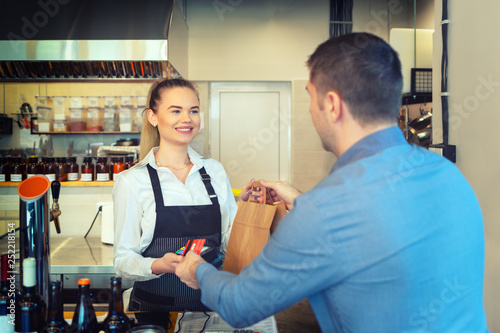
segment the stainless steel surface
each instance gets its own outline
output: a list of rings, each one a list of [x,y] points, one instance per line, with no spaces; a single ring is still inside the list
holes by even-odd
[[[57,12],[52,15],[43,29],[37,29],[32,22],[25,22],[27,11],[45,14],[36,3],[7,2],[4,11],[10,14],[0,23],[0,61],[147,61],[166,61],[179,73],[187,73],[188,27],[176,0],[155,2],[153,6],[132,0],[122,0],[118,7],[113,0],[73,0],[57,7]],[[11,63],[7,66],[16,66],[20,64]],[[24,26],[18,23],[24,21]],[[32,33],[34,27],[37,33]]]
[[[168,60],[169,49],[167,40],[42,40],[8,41],[2,40],[0,43],[0,60],[9,61],[9,60],[22,61],[84,61],[88,60],[97,61],[112,61],[116,60],[125,61],[137,61],[141,60],[158,61],[163,61]]]
[[[103,244],[99,237],[85,238],[81,237],[55,237],[51,238],[51,254],[52,274],[56,268],[60,272],[75,272],[79,271],[100,272],[112,272],[113,258],[114,249],[112,245]]]
[[[63,281],[63,288],[76,288],[78,279],[83,277],[90,278],[92,288],[109,288],[110,284],[110,277],[115,275],[113,267],[114,246],[102,243],[100,238],[66,237],[55,237],[51,239],[51,278],[55,278]],[[132,287],[133,281],[123,281],[122,285],[124,289]]]
[[[48,191],[48,186],[46,191],[37,198],[33,200],[25,200],[20,198],[19,216],[20,216],[19,248],[20,254],[19,253],[20,263],[26,258],[35,258],[36,262],[36,281],[39,293],[44,299],[48,303],[50,260],[49,229],[49,212],[47,195]],[[24,180],[25,186],[30,186],[27,184],[36,177]],[[23,277],[23,273],[22,264],[20,264],[20,270],[21,282]]]

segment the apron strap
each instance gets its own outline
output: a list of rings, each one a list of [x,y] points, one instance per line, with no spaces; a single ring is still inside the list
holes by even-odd
[[[209,197],[214,205],[219,204],[218,200],[217,195],[215,192],[211,183],[211,178],[206,172],[205,168],[203,166],[199,171],[201,177],[206,189],[209,196]]]
[[[158,209],[158,207],[162,207],[164,206],[164,202],[162,194],[161,188],[157,171],[152,167],[148,164],[147,163],[147,167],[151,182],[154,194],[156,205],[156,212]]]
[[[147,167],[151,182],[154,194],[155,199],[156,207],[164,207],[164,202],[163,198],[159,179],[157,171],[147,163]],[[199,171],[202,180],[204,184],[210,199],[215,206],[219,204],[217,196],[213,187],[211,183],[211,178],[206,172],[205,168],[203,166]]]

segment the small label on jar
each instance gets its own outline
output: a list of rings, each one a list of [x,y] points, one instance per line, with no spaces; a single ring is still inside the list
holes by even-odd
[[[92,174],[88,173],[82,173],[81,176],[81,181],[92,181]]]
[[[97,181],[109,181],[109,173],[97,173]]]
[[[11,181],[14,182],[21,182],[22,180],[22,175],[20,174],[11,174]]]
[[[68,181],[77,181],[78,179],[78,173],[68,173],[67,176],[68,177]]]

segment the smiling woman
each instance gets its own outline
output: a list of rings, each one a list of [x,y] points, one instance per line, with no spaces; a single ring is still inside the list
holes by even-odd
[[[129,309],[138,311],[207,310],[200,300],[200,292],[186,287],[173,273],[181,257],[174,253],[192,238],[206,238],[205,245],[225,252],[232,224],[236,211],[236,205],[229,181],[222,165],[216,161],[201,156],[188,146],[200,130],[200,108],[197,90],[191,82],[181,79],[165,79],[154,83],[150,91],[149,104],[144,113],[141,137],[141,161],[134,167],[121,173],[121,177],[115,182],[113,193],[115,230],[114,265],[117,274],[128,280],[135,280],[130,302]]]

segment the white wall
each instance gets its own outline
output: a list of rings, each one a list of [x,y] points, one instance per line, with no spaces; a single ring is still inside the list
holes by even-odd
[[[449,17],[451,21],[449,32],[449,90],[450,118],[449,143],[457,146],[457,165],[472,186],[478,198],[483,211],[486,248],[486,260],[484,294],[484,300],[489,330],[493,332],[500,332],[500,224],[498,223],[500,214],[500,175],[500,158],[497,135],[500,122],[500,68],[497,63],[500,52],[500,46],[495,35],[500,31],[500,23],[496,14],[500,11],[500,2],[484,0],[476,1],[449,1]],[[442,0],[437,0],[435,6],[435,21],[437,29],[441,18]],[[440,31],[436,29],[435,43],[441,44]],[[438,53],[435,57],[435,73],[439,68]],[[438,86],[435,85],[433,96],[439,96]],[[439,115],[441,107],[435,105],[434,113]],[[436,117],[432,124],[440,128],[440,123]]]
[[[266,0],[244,1],[230,1],[224,0],[216,1],[192,0],[188,3],[189,49],[189,73],[187,77],[192,80],[236,80],[240,81],[251,80],[291,80],[295,78],[307,78],[308,74],[305,62],[316,46],[328,38],[329,2],[325,0],[297,1],[272,1]]]

